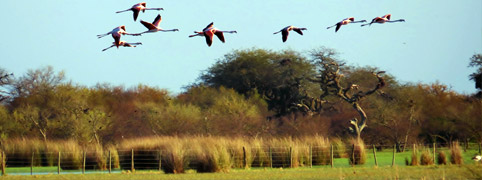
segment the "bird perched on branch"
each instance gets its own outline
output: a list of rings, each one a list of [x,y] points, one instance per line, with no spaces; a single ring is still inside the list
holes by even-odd
[[[284,28],[277,32],[276,32],[272,34],[277,34],[281,32],[282,34],[282,41],[285,42],[286,42],[289,34],[289,31],[293,30],[294,31],[301,35],[303,35],[303,30],[307,30],[307,28],[300,28],[293,26],[289,25],[291,26],[288,26]]]
[[[135,22],[138,16],[140,11],[145,12],[145,10],[165,10],[162,8],[146,8],[146,3],[144,2],[140,3],[134,5],[130,8],[125,10],[115,12],[118,13],[120,13],[129,11],[133,11],[133,16]]]
[[[350,18],[343,19],[343,20],[332,26],[326,28],[329,29],[336,26],[335,32],[336,32],[340,29],[342,25],[346,25],[350,23],[358,23],[367,22],[366,20],[356,21],[355,21],[354,17],[350,17]]]
[[[370,24],[377,23],[382,24],[386,22],[392,23],[397,22],[405,22],[405,20],[403,19],[395,20],[391,21],[390,18],[391,18],[391,14],[387,14],[382,17],[376,17],[369,23],[360,25],[363,26],[361,27],[368,25],[372,25]]]
[[[222,31],[214,27],[213,28],[213,23],[212,21],[209,25],[204,28],[201,32],[195,31],[193,32],[196,34],[188,36],[191,38],[191,37],[200,36],[204,36],[206,40],[207,45],[210,46],[212,45],[213,40],[213,36],[216,35],[219,39],[221,41],[224,43],[225,43],[224,33],[237,33],[237,31]]]

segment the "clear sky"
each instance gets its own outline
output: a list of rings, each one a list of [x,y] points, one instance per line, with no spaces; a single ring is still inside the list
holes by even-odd
[[[3,7],[0,13],[0,67],[21,77],[28,69],[35,69],[51,65],[56,71],[65,70],[68,79],[81,85],[92,86],[98,83],[106,83],[131,87],[141,84],[167,89],[174,94],[182,91],[182,87],[195,82],[201,72],[211,66],[225,54],[237,49],[243,49],[255,47],[276,50],[290,49],[305,52],[323,46],[335,49],[341,53],[340,58],[352,65],[364,66],[368,65],[377,67],[396,77],[400,82],[431,83],[438,81],[449,86],[460,93],[475,93],[474,83],[467,77],[476,70],[467,67],[470,57],[476,53],[482,53],[482,0],[476,0],[321,0],[200,0],[196,1],[178,0],[173,1],[159,0],[146,0],[148,7],[163,7],[165,11],[148,11],[140,14],[137,22],[133,21],[131,12],[118,14],[114,12],[129,8],[139,1],[115,0],[94,1],[90,0],[45,0],[41,1],[27,0],[2,0]],[[152,33],[137,37],[129,36],[121,37],[128,42],[142,42],[143,45],[133,48],[113,48],[105,52],[100,52],[104,48],[110,46],[113,40],[110,36],[99,39],[95,35],[105,33],[120,25],[126,25],[127,32],[138,33],[146,30],[139,20],[152,21],[160,13],[162,17],[161,27],[165,29],[178,28],[179,32]],[[374,24],[370,27],[362,27],[358,24],[345,25],[336,33],[331,29],[326,28],[347,17],[353,17],[357,20],[365,19],[369,21],[376,16],[381,16],[391,12],[393,20],[403,18],[407,22],[399,23]],[[215,39],[211,47],[207,46],[203,37],[187,38],[192,32],[201,30],[212,21],[220,30],[237,30],[238,34],[225,34],[226,44]],[[280,34],[271,34],[288,25],[308,28],[303,37],[293,32],[286,43],[282,43]]]

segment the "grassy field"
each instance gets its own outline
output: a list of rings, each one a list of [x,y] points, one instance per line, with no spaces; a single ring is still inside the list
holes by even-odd
[[[105,171],[89,172],[83,175],[78,171],[62,171],[62,173],[77,173],[75,174],[65,174],[57,175],[57,167],[34,167],[34,172],[46,173],[48,175],[9,175],[1,177],[0,179],[274,179],[278,180],[287,179],[482,179],[482,164],[477,164],[470,160],[471,156],[478,151],[472,150],[464,153],[464,159],[465,165],[409,166],[405,166],[405,158],[411,157],[411,152],[397,153],[396,156],[395,166],[391,168],[392,158],[392,152],[388,149],[381,152],[377,152],[377,158],[379,167],[374,167],[374,160],[372,152],[367,150],[367,161],[364,165],[360,165],[353,167],[349,165],[347,158],[339,158],[334,160],[334,169],[329,166],[321,166],[293,168],[272,168],[231,169],[227,172],[215,173],[197,173],[193,170],[189,170],[184,174],[166,174],[162,172],[154,171],[139,171],[132,173],[126,171],[110,174],[106,174]],[[7,168],[7,172],[12,174],[19,173],[30,174],[30,168],[26,167],[24,168]]]
[[[457,166],[453,165],[435,166],[416,166],[418,167],[403,166],[387,167],[389,166],[374,168],[376,167],[342,167],[338,168],[320,167],[309,168],[307,167],[291,169],[266,169],[262,168],[245,170],[237,169],[230,170],[229,172],[217,173],[197,173],[188,171],[186,174],[167,174],[156,172],[148,172],[146,171],[133,173],[101,174],[90,174],[46,175],[22,176],[5,176],[0,179],[90,179],[274,179],[278,180],[289,179],[482,179],[482,166],[474,164]]]

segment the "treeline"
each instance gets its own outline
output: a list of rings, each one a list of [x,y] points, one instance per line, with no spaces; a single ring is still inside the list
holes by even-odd
[[[332,49],[323,48],[313,50],[307,55],[290,50],[278,52],[261,49],[236,50],[227,54],[215,64],[200,75],[197,83],[189,85],[181,94],[172,94],[165,90],[143,85],[130,88],[105,84],[99,84],[93,87],[81,86],[67,80],[63,72],[55,72],[51,66],[30,71],[20,76],[10,74],[5,70],[1,70],[0,91],[3,101],[0,107],[0,142],[15,138],[37,138],[45,140],[60,140],[73,139],[81,143],[114,144],[122,139],[155,136],[210,135],[214,136],[275,137],[316,135],[345,138],[352,137],[355,132],[353,122],[360,120],[360,109],[366,114],[366,126],[360,136],[369,144],[399,144],[419,142],[430,142],[446,143],[456,140],[482,142],[482,101],[474,96],[456,93],[445,85],[437,83],[425,84],[401,83],[392,76],[374,67],[349,66],[339,60],[336,52]],[[355,100],[359,108],[354,108]],[[352,99],[343,98],[342,94]]]

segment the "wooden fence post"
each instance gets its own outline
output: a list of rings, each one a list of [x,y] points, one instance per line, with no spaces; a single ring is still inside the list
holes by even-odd
[[[245,169],[248,168],[247,161],[247,156],[246,149],[243,145],[243,165]]]
[[[479,156],[481,153],[482,155],[481,148],[481,143],[478,143]]]
[[[30,171],[31,175],[33,175],[33,171],[34,161],[34,152],[32,149],[32,153],[31,162]]]
[[[85,170],[86,160],[86,153],[84,149],[83,153],[82,168],[82,174],[85,174]]]
[[[134,149],[131,149],[131,172],[134,173]]]
[[[433,143],[433,160],[434,164],[437,164],[436,159],[436,143]]]
[[[312,147],[310,144],[309,149],[309,162],[310,168],[312,168],[312,164],[313,160],[312,162],[313,157],[311,156],[313,156],[312,151]]]
[[[353,144],[352,149],[352,155],[351,153],[352,157],[352,167],[354,167],[356,161],[355,158],[355,144]]]
[[[330,152],[330,160],[331,166],[333,169],[334,165],[334,149],[332,144],[330,144],[330,149],[331,147]]]
[[[110,151],[109,149],[109,156],[108,154],[109,161],[109,165],[108,169],[109,171],[109,175],[111,173],[112,163],[111,149]]]
[[[373,154],[374,156],[375,166],[379,167],[378,166],[378,165],[376,153],[376,149],[374,145],[372,145],[373,149]]]
[[[292,154],[293,150],[292,152],[292,148],[290,145],[289,152],[289,158],[290,168],[293,168],[293,159],[292,156],[293,158]]]
[[[0,161],[2,175],[3,177],[6,173],[5,172],[5,166],[6,156],[4,151],[1,151],[1,155],[0,153],[1,159],[1,163]]]
[[[270,168],[273,168],[273,164],[272,151],[271,147],[268,147],[269,155]]]
[[[61,169],[60,165],[61,161],[61,151],[59,151],[58,154],[58,162],[57,167],[58,165],[57,171],[58,169],[58,174],[60,174]]]
[[[161,170],[162,172],[162,152],[163,151],[159,150],[159,155],[158,153],[159,157],[159,161],[158,164],[159,162],[159,167],[158,167],[160,172]]]
[[[396,145],[394,145],[393,148],[392,164],[392,167],[394,167],[395,163],[395,157],[396,149]]]

